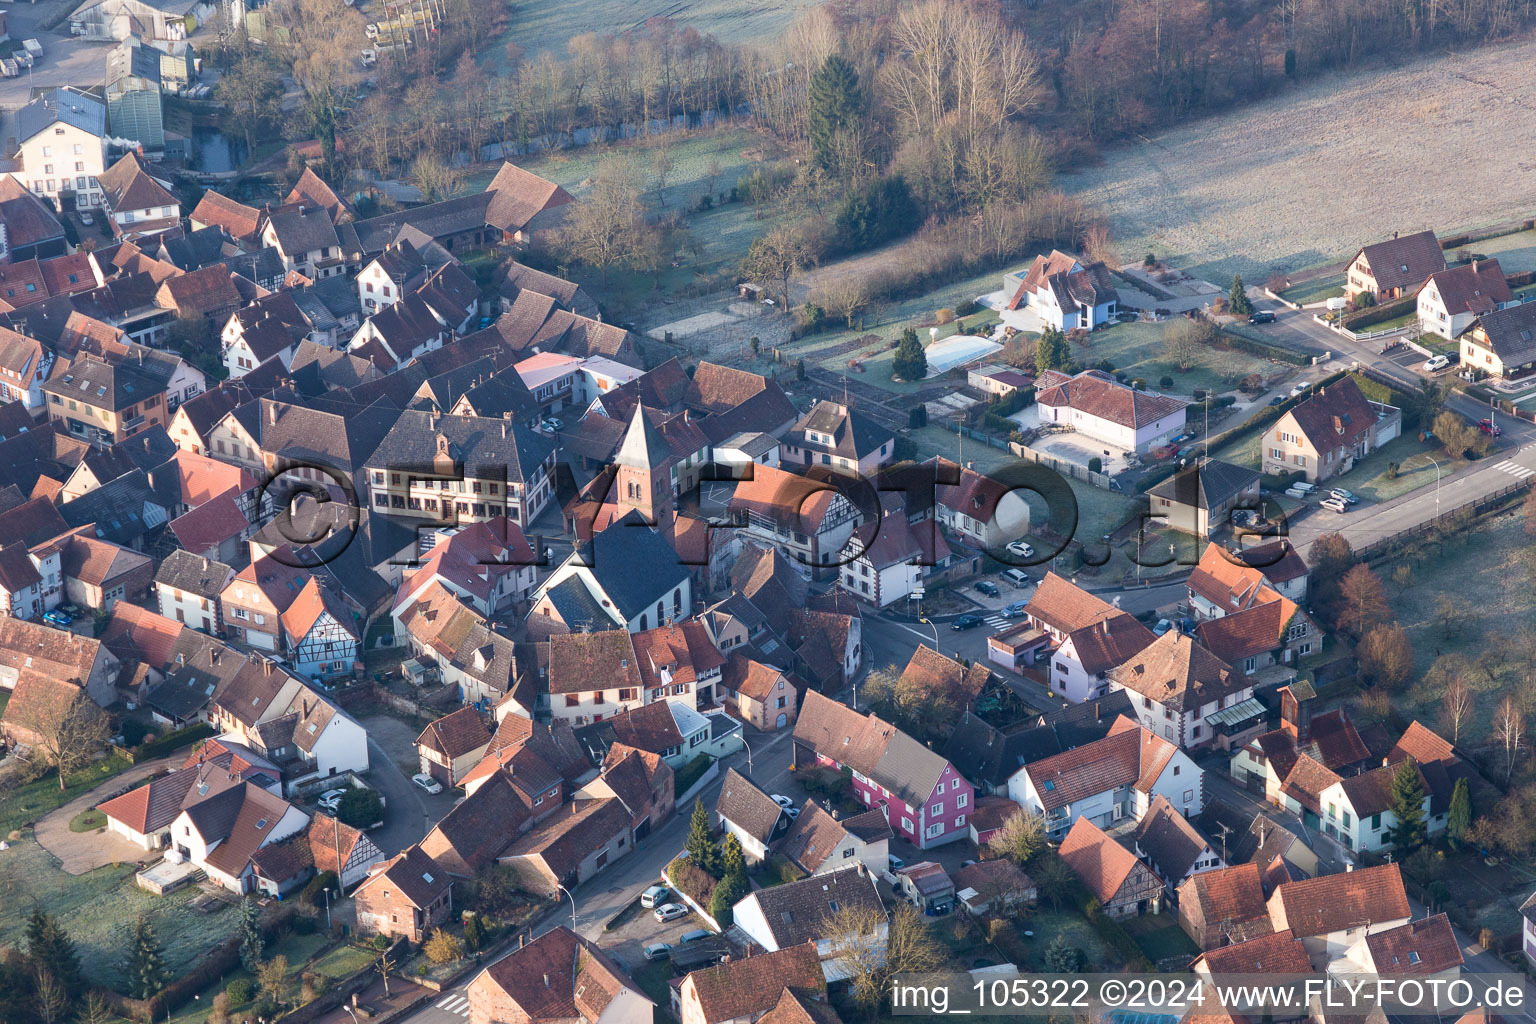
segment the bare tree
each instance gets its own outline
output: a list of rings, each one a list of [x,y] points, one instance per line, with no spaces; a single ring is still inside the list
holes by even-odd
[[[777,283],[783,311],[788,311],[790,304],[789,291],[791,282],[809,262],[809,251],[798,230],[788,225],[781,225],[753,241],[741,268],[746,277]]]
[[[378,957],[376,964],[383,983],[384,993],[387,998],[390,994],[389,983],[389,978],[398,965],[387,951]]]
[[[34,987],[34,1001],[38,1017],[42,1024],[53,1024],[62,1019],[70,1006],[71,996],[65,985],[58,980],[50,970],[39,970],[36,976]]]
[[[665,146],[660,146],[653,152],[651,160],[652,190],[658,203],[661,207],[666,207],[665,191],[668,179],[675,167]]]
[[[1029,860],[1046,845],[1047,838],[1045,820],[1041,815],[1022,809],[1009,817],[987,842],[986,847],[990,854],[1010,859],[1021,865]]]
[[[889,980],[898,974],[932,972],[944,962],[943,950],[929,932],[918,913],[903,902],[891,913],[887,922],[882,911],[872,907],[847,907],[840,910],[830,919],[825,930],[830,941],[831,957],[846,974],[855,999],[866,1007],[875,1007],[886,994]],[[880,942],[880,928],[886,924],[885,942]]]
[[[61,790],[67,789],[67,777],[83,768],[94,760],[110,736],[109,723],[101,708],[92,701],[83,689],[77,688],[66,703],[37,712],[27,724],[37,738],[33,748],[57,771]]]
[[[870,301],[870,289],[861,274],[842,274],[824,287],[812,301],[816,302],[830,313],[844,320],[850,330],[854,328],[856,318],[867,309]]]
[[[1474,699],[1473,692],[1468,684],[1460,678],[1452,678],[1446,687],[1444,699],[1444,716],[1451,729],[1453,746],[1458,744],[1460,728],[1471,716]]]
[[[1511,696],[1506,696],[1500,703],[1495,713],[1492,725],[1493,737],[1496,743],[1503,748],[1505,756],[1505,784],[1509,782],[1524,741],[1524,717]]]
[[[430,201],[440,201],[453,197],[463,186],[465,178],[461,169],[440,159],[435,153],[428,151],[418,156],[412,165],[411,181]]]
[[[609,161],[599,172],[593,187],[583,200],[573,205],[558,233],[557,244],[567,257],[599,270],[606,282],[610,267],[642,264],[655,255],[640,198],[639,171],[630,159]]]
[[[1185,319],[1171,325],[1164,333],[1163,344],[1163,356],[1181,371],[1187,371],[1200,359],[1208,339],[1207,332],[1200,322],[1190,319]]]

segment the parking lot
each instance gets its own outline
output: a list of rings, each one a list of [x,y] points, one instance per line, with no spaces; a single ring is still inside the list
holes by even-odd
[[[13,135],[13,112],[28,102],[33,91],[65,85],[85,87],[100,83],[104,77],[106,56],[116,43],[87,41],[69,35],[67,18],[53,31],[44,31],[40,26],[65,10],[78,6],[78,0],[42,0],[35,4],[10,3],[6,5],[8,34],[13,42],[35,37],[43,47],[43,54],[26,73],[11,79],[0,79],[0,107],[4,108],[6,135]]]

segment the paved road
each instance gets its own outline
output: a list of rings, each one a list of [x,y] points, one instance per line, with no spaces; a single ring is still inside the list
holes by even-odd
[[[600,939],[605,923],[637,897],[642,890],[660,881],[662,870],[684,845],[692,811],[692,802],[679,808],[671,820],[637,845],[635,851],[590,882],[575,888],[575,930],[590,940]],[[765,790],[801,796],[789,771],[791,732],[785,731],[753,746],[750,771],[745,750],[723,759],[721,769],[736,767]],[[444,992],[433,1002],[407,1019],[412,1024],[461,1024],[468,1017],[467,983]],[[571,927],[570,900],[565,901],[562,912],[549,917],[535,930],[539,935],[559,926]],[[716,779],[696,797],[712,808],[718,797],[721,783]]]
[[[451,808],[452,800],[448,801],[432,815],[423,799],[426,795],[405,776],[375,740],[369,737],[370,766],[369,780],[386,800],[385,824],[368,835],[386,856],[392,856],[423,838],[431,825]]]
[[[63,9],[78,6],[78,0],[44,0],[36,4],[8,3],[4,9],[7,14],[9,35],[14,40],[36,38],[44,48],[44,56],[35,61],[33,68],[12,79],[0,79],[0,108],[4,108],[6,134],[12,134],[11,112],[28,102],[32,90],[67,85],[89,88],[102,82],[105,76],[105,59],[116,43],[104,42],[88,42],[69,35],[67,19],[55,31],[43,31],[37,26],[56,15]]]

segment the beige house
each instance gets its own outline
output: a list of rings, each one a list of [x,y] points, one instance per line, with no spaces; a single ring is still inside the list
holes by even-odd
[[[1348,472],[1359,460],[1399,436],[1403,422],[1400,409],[1367,399],[1353,378],[1347,376],[1323,388],[1284,414],[1262,440],[1262,471],[1266,474],[1299,473],[1309,482],[1320,483]]]
[[[1394,234],[1391,239],[1365,246],[1352,259],[1346,271],[1346,297],[1350,299],[1363,292],[1372,295],[1379,303],[1395,299],[1412,292],[1430,276],[1447,268],[1443,252],[1433,232],[1426,230],[1407,235]]]
[[[1170,528],[1208,538],[1212,533],[1226,525],[1234,511],[1240,509],[1259,509],[1261,501],[1259,472],[1213,459],[1201,459],[1197,464],[1181,471],[1149,490],[1152,515],[1165,520]]]
[[[101,206],[102,192],[98,179],[105,169],[107,125],[105,104],[100,98],[70,87],[48,90],[15,112],[9,131],[16,134],[18,145],[11,174],[35,195],[47,199],[62,210],[61,197],[72,196],[78,209],[91,209]]]
[[[1461,362],[1464,367],[1482,370],[1491,376],[1510,380],[1523,378],[1536,371],[1536,303],[1521,303],[1480,315],[1461,336]]]

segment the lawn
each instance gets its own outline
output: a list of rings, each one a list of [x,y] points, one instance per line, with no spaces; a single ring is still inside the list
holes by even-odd
[[[334,981],[349,977],[373,963],[379,955],[376,950],[365,949],[345,943],[330,951],[316,961],[311,969],[316,973]]]
[[[132,762],[115,753],[91,765],[89,769],[73,774],[66,789],[60,790],[57,774],[51,770],[41,778],[12,791],[0,805],[0,835],[6,835],[33,823],[51,811],[130,767]]]
[[[1453,472],[1460,465],[1441,454],[1443,448],[1433,442],[1420,442],[1416,432],[1401,436],[1359,461],[1351,471],[1337,479],[1336,485],[1350,490],[1360,497],[1380,502],[1392,499],[1424,486],[1433,486],[1438,475]],[[1388,466],[1395,462],[1399,466],[1396,478],[1389,475]],[[1439,463],[1438,472],[1434,463],[1437,458]]]
[[[1345,292],[1345,279],[1343,274],[1319,277],[1286,290],[1280,294],[1285,300],[1301,305],[1323,302],[1329,298],[1342,297]]]
[[[201,956],[237,930],[239,914],[232,906],[206,915],[187,906],[202,891],[194,885],[159,898],[135,886],[131,866],[110,866],[77,877],[63,872],[49,854],[28,837],[0,854],[0,946],[22,946],[26,921],[34,903],[57,917],[76,945],[86,974],[92,981],[110,986],[122,984],[121,964],[134,922],[142,914],[155,926],[172,973],[179,975]]]
[[[1165,913],[1158,915],[1148,915],[1122,920],[1121,924],[1151,961],[1156,964],[1165,959],[1182,956],[1192,957],[1200,952],[1199,948],[1180,927],[1172,914]]]
[[[1122,960],[1098,935],[1088,921],[1078,914],[1062,911],[1043,910],[1015,923],[1016,930],[1027,951],[1026,962],[1018,965],[1024,970],[1038,972],[1046,970],[1044,955],[1051,943],[1060,935],[1068,945],[1082,950],[1086,957],[1088,971],[1101,971],[1120,964]],[[1025,936],[1026,931],[1034,932],[1032,936]]]
[[[71,819],[69,826],[71,832],[80,833],[96,831],[106,826],[107,820],[105,814],[92,808],[81,812]]]
[[[1502,270],[1507,274],[1523,271],[1536,270],[1536,230],[1526,230],[1475,241],[1464,247],[1473,252],[1498,259]],[[1455,259],[1455,252],[1450,252],[1447,259]]]
[[[670,982],[676,973],[669,959],[664,958],[656,961],[641,960],[637,963],[631,965],[631,976],[642,991],[659,1007],[665,1012],[670,1005]]]

